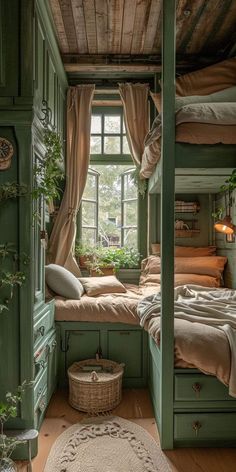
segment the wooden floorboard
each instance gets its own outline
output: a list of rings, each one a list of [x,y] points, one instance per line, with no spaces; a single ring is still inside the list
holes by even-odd
[[[67,400],[68,395],[66,391],[58,391],[53,397],[47,410],[46,417],[42,425],[39,436],[39,451],[37,456],[33,461],[33,472],[43,472],[44,466],[51,447],[58,436],[67,428],[73,424],[88,416],[70,407]],[[185,448],[171,451],[165,451],[173,472],[236,472],[236,449]],[[125,389],[123,395],[123,399],[121,403],[113,412],[114,414],[130,420],[138,424],[148,431],[155,439],[159,444],[159,439],[149,394],[147,389]],[[23,467],[18,470],[23,472]]]

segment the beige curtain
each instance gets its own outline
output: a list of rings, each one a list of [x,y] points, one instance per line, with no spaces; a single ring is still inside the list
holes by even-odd
[[[66,176],[66,186],[60,208],[52,230],[49,245],[49,261],[65,267],[77,276],[81,275],[80,270],[73,255],[76,235],[76,218],[86,182],[89,161],[90,149],[91,107],[95,85],[81,85],[69,88],[67,96],[67,153]]]
[[[123,105],[127,136],[128,143],[133,160],[136,166],[140,167],[142,156],[144,149],[144,139],[149,130],[148,100],[149,87],[148,84],[138,84],[126,83],[124,84],[119,84],[119,90]]]

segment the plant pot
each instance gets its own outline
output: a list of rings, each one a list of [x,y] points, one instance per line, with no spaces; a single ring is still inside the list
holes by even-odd
[[[114,275],[115,271],[115,268],[112,266],[107,266],[103,267],[99,267],[99,269],[90,269],[90,276],[103,276]]]
[[[13,460],[10,458],[3,458],[1,459],[0,460],[0,472],[17,472],[17,467]]]
[[[88,263],[91,263],[93,259],[93,256],[91,255],[82,255],[84,256],[79,256],[77,259],[80,267],[83,268],[88,268]]]

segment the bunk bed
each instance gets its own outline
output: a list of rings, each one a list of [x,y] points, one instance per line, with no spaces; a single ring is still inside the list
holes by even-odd
[[[154,172],[149,181],[149,193],[161,193],[161,242],[162,246],[161,265],[161,276],[160,319],[161,328],[159,346],[149,333],[149,386],[163,449],[170,449],[180,446],[235,446],[236,432],[236,400],[228,394],[227,388],[214,377],[205,374],[196,369],[188,368],[179,368],[174,365],[174,219],[175,191],[183,193],[216,193],[231,173],[236,163],[236,145],[203,145],[180,143],[175,143],[175,0],[163,3],[162,54],[163,67],[162,78],[162,141],[161,158],[157,164]]]

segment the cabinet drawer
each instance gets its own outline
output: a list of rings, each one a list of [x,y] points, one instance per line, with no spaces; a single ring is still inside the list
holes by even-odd
[[[43,392],[47,386],[47,368],[46,366],[42,373],[34,388],[34,406],[36,407],[40,399]]]
[[[233,400],[233,398],[228,395],[228,391],[227,387],[222,384],[217,378],[212,376],[208,376],[204,374],[200,375],[196,374],[176,374],[175,379],[174,395],[176,401],[195,401],[199,402],[204,401],[208,401]]]
[[[38,314],[34,325],[34,344],[36,345],[47,335],[50,330],[54,325],[54,305],[50,303],[45,307],[43,311]]]
[[[108,358],[117,362],[126,364],[125,365],[124,377],[129,377],[129,378],[142,376],[143,368],[142,362],[143,360],[143,338],[141,330],[126,330],[114,331],[110,330],[108,333]]]
[[[37,404],[35,408],[34,415],[34,427],[38,430],[43,420],[45,411],[47,407],[47,388],[46,386],[38,400]]]
[[[174,436],[175,440],[192,441],[197,443],[203,440],[215,441],[220,440],[236,440],[236,413],[185,413],[183,414],[178,414],[174,415]]]

